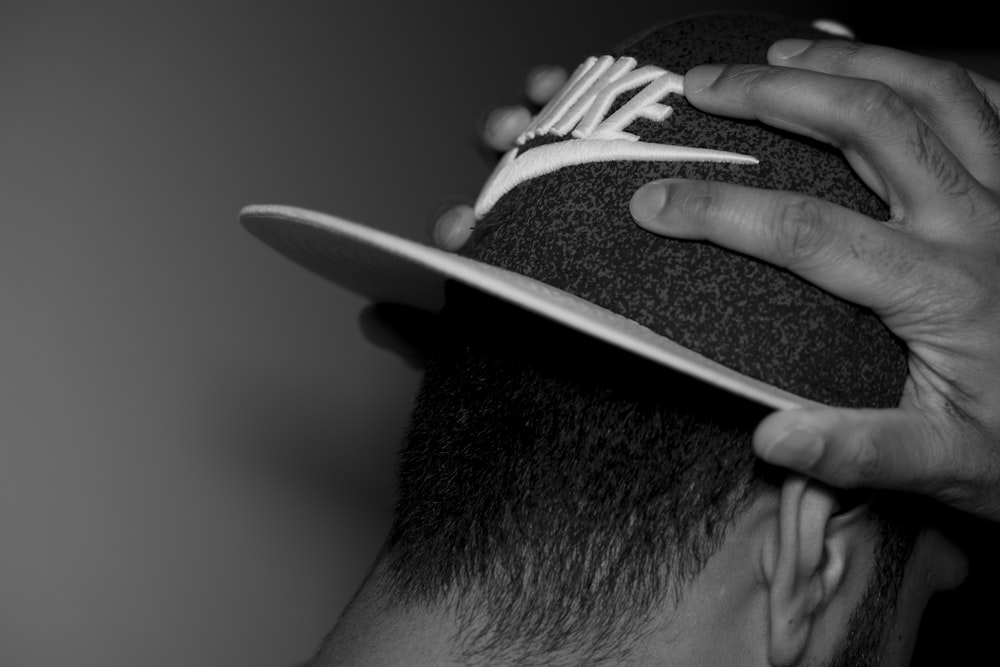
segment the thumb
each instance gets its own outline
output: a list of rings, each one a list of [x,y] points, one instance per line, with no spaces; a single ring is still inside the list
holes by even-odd
[[[926,494],[934,490],[924,488],[929,479],[936,479],[940,482],[942,471],[938,466],[942,459],[941,442],[933,436],[933,428],[918,414],[901,408],[881,409],[808,408],[770,413],[754,432],[753,445],[757,455],[769,463],[801,472],[837,487],[846,488],[862,487],[914,491]]]

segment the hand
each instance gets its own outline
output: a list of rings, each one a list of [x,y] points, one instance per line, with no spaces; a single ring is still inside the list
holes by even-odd
[[[842,298],[870,307],[909,348],[909,373],[900,407],[888,410],[810,409],[774,412],[758,426],[753,447],[764,460],[801,471],[838,486],[888,488],[918,492],[979,516],[1000,522],[1000,120],[997,113],[1000,85],[954,65],[882,47],[835,41],[783,40],[770,47],[767,65],[700,66],[685,74],[685,95],[693,105],[711,113],[756,120],[829,143],[841,149],[855,170],[890,207],[891,220],[884,224],[843,208],[796,193],[765,191],[718,183],[667,180],[642,186],[630,204],[637,223],[653,232],[677,238],[704,239],[785,267]]]
[[[475,220],[472,206],[467,203],[447,203],[431,217],[428,232],[434,245],[442,249],[454,252],[461,248],[471,235]],[[486,117],[481,129],[483,143],[499,155],[513,148],[516,139],[529,124],[534,112],[525,105],[516,105],[495,108]],[[549,101],[558,92],[569,76],[564,68],[556,66],[538,66],[528,74],[525,84],[525,95],[536,111]]]

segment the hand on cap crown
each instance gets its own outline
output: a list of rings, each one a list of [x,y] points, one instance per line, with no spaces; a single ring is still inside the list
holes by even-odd
[[[816,42],[786,40],[771,46],[768,65],[701,66],[685,76],[685,94],[694,106],[718,115],[754,119],[831,144],[841,149],[858,174],[889,204],[892,217],[887,224],[797,193],[755,190],[721,183],[662,181],[643,186],[632,200],[633,217],[648,231],[677,238],[705,239],[783,266],[835,294],[873,309],[909,347],[910,375],[900,407],[888,410],[809,409],[774,412],[759,425],[753,441],[760,457],[843,487],[890,488],[918,492],[979,516],[1000,522],[1000,147],[1000,84],[954,65],[882,47],[835,40]],[[500,152],[509,149],[532,115],[525,106],[496,108],[483,125],[483,143]],[[431,237],[440,248],[456,251],[467,241],[475,219],[470,205],[445,208],[432,222]],[[541,107],[566,78],[559,68],[538,68],[528,78],[526,96]]]
[[[753,119],[839,147],[858,174],[890,207],[891,219],[885,223],[798,193],[753,190],[720,183],[664,181],[643,185],[630,202],[634,219],[647,230],[676,238],[704,239],[785,267],[832,293],[873,309],[908,346],[910,372],[899,408],[887,410],[812,409],[772,413],[757,429],[753,446],[765,460],[805,472],[835,485],[893,488],[925,494],[982,517],[1000,521],[1000,120],[997,113],[1000,85],[954,65],[887,48],[842,41],[783,40],[770,47],[769,65],[701,66],[686,73],[684,93],[692,104],[710,113]]]

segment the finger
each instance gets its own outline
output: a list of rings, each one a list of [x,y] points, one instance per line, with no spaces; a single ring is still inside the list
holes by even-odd
[[[431,219],[428,230],[432,243],[438,248],[451,252],[456,252],[461,249],[471,236],[476,220],[472,206],[463,203],[461,204],[449,204],[439,209]]]
[[[791,270],[812,283],[847,300],[875,309],[889,325],[919,294],[921,279],[915,273],[925,266],[923,261],[927,252],[924,242],[911,235],[874,221],[849,209],[796,192],[776,192],[717,182],[668,179],[649,183],[637,190],[630,203],[630,210],[637,224],[649,231],[674,238],[705,240]]]
[[[516,139],[527,127],[530,123],[532,118],[531,112],[524,106],[510,106],[493,109],[487,116],[482,126],[482,138],[485,144],[496,151],[505,152],[514,147]]]
[[[996,166],[1000,156],[1000,121],[987,89],[993,88],[979,77],[978,82],[965,68],[956,63],[931,58],[890,48],[840,40],[782,40],[772,45],[768,53],[768,61],[773,65],[802,68],[843,77],[876,80],[892,88],[933,130],[950,150],[979,181],[992,188],[1000,187],[1000,169]]]
[[[531,102],[539,106],[543,106],[551,100],[568,79],[568,74],[565,68],[558,66],[546,66],[537,67],[531,70],[526,78],[525,91],[528,98]]]
[[[976,72],[970,70],[969,74],[977,86],[993,107],[995,112],[1000,113],[1000,83]]]
[[[806,474],[840,488],[880,488],[912,492],[932,497],[954,507],[994,520],[1000,519],[1000,501],[984,502],[983,498],[996,497],[995,493],[982,491],[982,477],[991,477],[986,485],[1000,483],[1000,476],[984,474],[984,469],[997,469],[997,454],[968,446],[969,438],[946,437],[918,412],[902,408],[886,410],[863,410],[828,408],[776,411],[762,421],[753,435],[753,449],[764,461]]]
[[[753,119],[823,141],[841,149],[862,178],[889,204],[894,220],[905,220],[912,229],[937,234],[960,231],[946,223],[960,217],[968,219],[989,206],[982,188],[910,107],[887,85],[871,80],[849,78],[792,68],[745,66],[700,66],[689,71],[685,78],[685,93],[692,104],[712,113]]]

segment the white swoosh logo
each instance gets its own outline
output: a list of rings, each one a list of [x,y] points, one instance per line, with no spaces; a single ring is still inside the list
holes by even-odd
[[[727,162],[739,164],[758,164],[758,159],[748,155],[718,150],[671,145],[647,143],[628,139],[570,139],[558,143],[546,144],[532,148],[519,155],[519,149],[513,149],[504,156],[484,186],[475,205],[475,215],[480,219],[488,213],[499,199],[519,184],[568,166],[605,161],[648,161]]]

